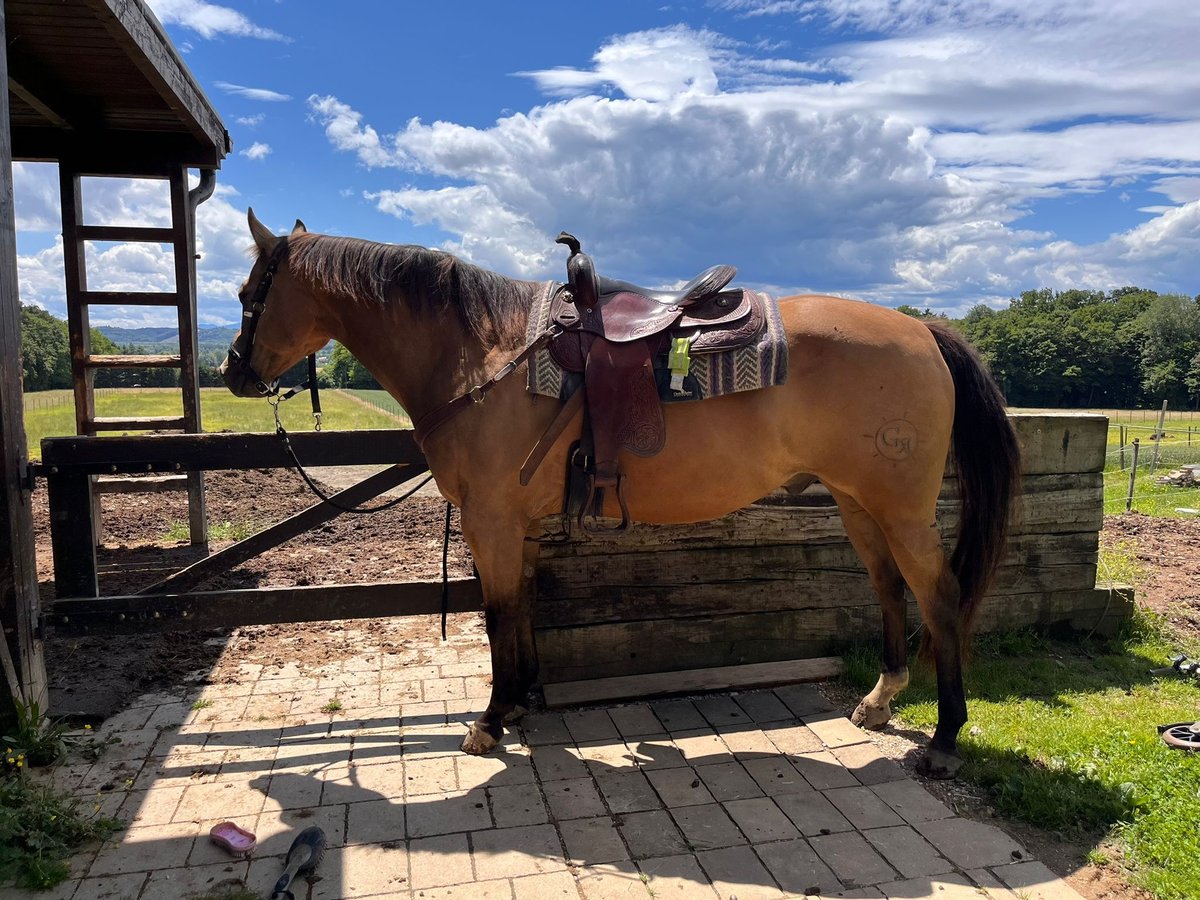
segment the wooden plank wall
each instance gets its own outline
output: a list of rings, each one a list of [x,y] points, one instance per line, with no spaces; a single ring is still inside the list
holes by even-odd
[[[553,682],[812,657],[840,652],[851,640],[874,637],[880,633],[878,606],[864,569],[846,537],[835,506],[801,506],[781,492],[753,506],[712,522],[678,526],[636,526],[621,538],[541,545],[535,575],[537,637],[544,681]],[[1023,487],[1005,557],[979,618],[979,629],[1032,624],[1112,631],[1131,609],[1131,592],[1096,588],[1098,533],[1102,525],[1107,418],[1094,415],[1048,414],[1013,416],[1023,449]],[[957,524],[956,481],[949,466],[939,505],[942,534],[949,547]],[[909,618],[916,627],[916,607],[910,596]]]

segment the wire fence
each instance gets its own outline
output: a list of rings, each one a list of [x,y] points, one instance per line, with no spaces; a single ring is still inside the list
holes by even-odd
[[[1105,514],[1113,514],[1132,510],[1154,515],[1200,515],[1200,421],[1190,422],[1184,418],[1164,422],[1160,433],[1156,420],[1153,424],[1110,423],[1105,472]]]
[[[28,392],[23,395],[24,408],[26,411],[52,409],[67,406],[73,406],[74,402],[73,392],[69,390],[52,390],[39,392]],[[107,396],[115,394],[123,389],[115,387],[97,388],[94,391],[95,396]]]

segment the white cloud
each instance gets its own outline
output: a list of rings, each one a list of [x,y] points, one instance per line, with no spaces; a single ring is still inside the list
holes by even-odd
[[[263,142],[255,142],[249,147],[241,151],[240,154],[253,161],[259,161],[265,159],[272,151],[270,145]]]
[[[247,99],[265,102],[283,102],[292,100],[290,95],[263,88],[249,87],[223,81],[216,81],[215,86],[227,93]]]
[[[229,7],[210,3],[200,0],[146,0],[156,15],[163,24],[176,24],[195,31],[203,38],[210,39],[220,36],[248,37],[271,40],[288,40],[283,35],[271,29],[257,25],[243,14]]]
[[[265,113],[256,113],[258,114],[237,117],[235,120],[238,124],[252,128],[257,126],[263,122],[265,118]]]

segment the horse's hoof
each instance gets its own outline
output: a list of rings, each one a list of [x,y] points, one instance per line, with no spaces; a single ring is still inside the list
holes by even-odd
[[[917,768],[918,774],[932,779],[945,780],[954,778],[957,772],[963,763],[962,757],[929,747],[918,763]]]
[[[482,755],[487,753],[497,746],[499,740],[494,738],[476,724],[472,724],[461,746],[462,751],[471,755]]]
[[[520,721],[528,712],[527,708],[523,706],[517,705],[503,719],[504,724],[513,724]]]
[[[857,706],[851,717],[851,722],[861,728],[878,731],[883,729],[890,720],[891,714],[890,705],[880,706],[868,704],[865,699]]]

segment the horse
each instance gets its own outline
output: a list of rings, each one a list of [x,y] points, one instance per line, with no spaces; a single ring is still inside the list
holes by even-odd
[[[778,302],[791,358],[785,384],[666,407],[667,444],[656,456],[621,455],[628,514],[643,524],[676,524],[715,519],[748,505],[781,486],[821,482],[832,495],[881,605],[883,639],[881,675],[851,715],[856,725],[881,730],[891,718],[891,701],[908,683],[905,585],[912,589],[925,627],[921,652],[935,665],[939,721],[917,767],[927,777],[952,778],[962,762],[956,739],[968,716],[961,669],[972,619],[1003,552],[1012,503],[1019,485],[1019,450],[1000,391],[973,348],[951,326],[856,300],[802,294]],[[522,366],[530,306],[542,285],[497,274],[438,250],[310,233],[298,219],[291,234],[276,236],[247,212],[257,258],[240,292],[244,322],[220,370],[230,391],[243,398],[268,395],[281,374],[334,339],[348,348],[418,423],[516,362]],[[558,413],[555,403],[528,394],[520,377],[508,377],[424,437],[423,450],[441,493],[457,507],[481,584],[493,679],[488,706],[467,731],[461,750],[483,755],[500,743],[504,725],[519,718],[538,671],[530,590],[536,546],[525,540],[530,524],[561,510],[568,448],[581,432],[579,414],[558,437],[528,485],[517,476],[524,459]],[[934,516],[950,448],[960,484],[961,508],[958,540],[947,558]],[[604,515],[619,515],[612,495],[604,500]]]

